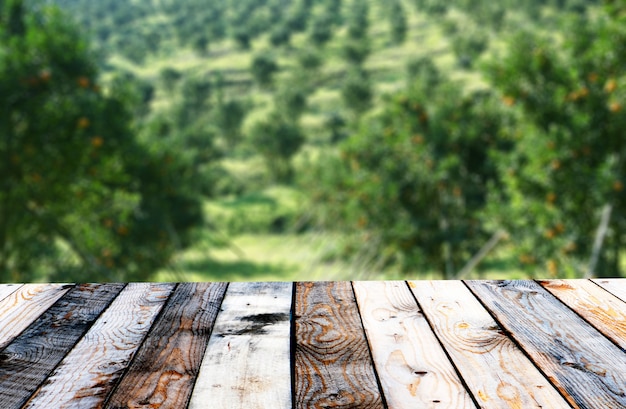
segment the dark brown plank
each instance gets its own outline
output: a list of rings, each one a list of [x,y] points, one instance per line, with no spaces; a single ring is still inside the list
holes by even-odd
[[[532,281],[468,281],[468,286],[516,340],[574,407],[593,409],[608,408],[626,408],[626,354],[595,329],[538,284]]]
[[[129,369],[105,406],[109,408],[184,408],[187,404],[218,312],[227,286],[227,283],[186,283],[178,285],[157,319],[143,344],[138,351]]]
[[[0,352],[0,406],[4,409],[19,408],[44,381],[57,365],[85,333],[93,322],[120,292],[124,288],[124,284],[84,284],[72,288]]]
[[[377,383],[367,343],[359,316],[353,291],[349,282],[297,282],[295,308],[296,313],[295,328],[296,343],[295,348],[295,408],[383,408],[382,400]]]

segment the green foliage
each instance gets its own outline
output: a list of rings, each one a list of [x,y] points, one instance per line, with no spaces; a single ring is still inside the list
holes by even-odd
[[[487,228],[481,219],[487,203],[488,185],[499,185],[499,175],[492,157],[494,153],[512,148],[503,131],[505,118],[497,103],[489,93],[476,93],[463,97],[453,84],[441,85],[433,98],[417,83],[409,92],[396,94],[386,102],[382,114],[362,124],[359,132],[342,144],[341,157],[321,164],[315,176],[317,187],[312,187],[315,206],[325,207],[323,217],[330,226],[363,232],[364,239],[380,243],[379,253],[405,268],[433,267],[450,278],[488,238]]]
[[[330,19],[323,15],[322,16],[315,18],[311,28],[310,39],[313,44],[317,46],[322,46],[328,42],[332,37],[332,23]]]
[[[285,117],[290,118],[295,121],[303,114],[307,106],[307,97],[308,91],[304,85],[298,81],[289,81],[279,90],[275,97],[275,105],[277,110],[282,113]]]
[[[241,127],[247,113],[247,108],[243,101],[233,99],[226,101],[220,101],[217,106],[213,116],[215,125],[220,131],[226,141],[226,145],[232,149],[242,140]]]
[[[344,58],[348,63],[353,65],[360,66],[364,63],[368,56],[371,52],[371,46],[368,40],[364,38],[356,40],[354,39],[348,38],[344,43],[341,50]]]
[[[0,26],[0,149],[0,267],[0,281],[27,281],[38,279],[87,281],[92,280],[146,280],[156,268],[164,265],[175,251],[190,243],[191,228],[202,221],[200,202],[184,156],[178,151],[136,139],[132,133],[132,120],[126,107],[128,95],[125,87],[113,87],[113,94],[105,95],[97,84],[97,69],[85,43],[79,40],[78,32],[57,9],[43,7],[34,9],[23,7],[21,0],[10,0],[0,12],[1,20],[7,18],[13,23]]]
[[[266,52],[259,53],[253,58],[250,69],[252,76],[257,84],[262,87],[270,87],[273,83],[273,75],[280,69],[274,57]]]
[[[367,74],[364,70],[356,68],[350,71],[347,76],[341,89],[341,95],[346,108],[352,112],[356,116],[361,115],[371,107],[373,97],[371,83]]]
[[[407,34],[408,30],[407,20],[405,14],[404,8],[399,0],[391,2],[390,17],[391,39],[394,44],[402,44],[406,39]]]
[[[617,275],[621,272],[619,256],[623,240],[624,222],[624,184],[626,147],[623,136],[626,121],[622,112],[626,97],[624,86],[626,80],[624,47],[626,36],[623,13],[614,19],[605,11],[589,21],[578,17],[568,22],[571,35],[562,43],[527,32],[520,34],[503,60],[493,63],[489,72],[495,85],[501,90],[505,104],[519,107],[527,126],[519,136],[518,149],[502,160],[503,172],[508,175],[507,186],[512,201],[503,220],[517,242],[520,260],[531,270],[547,267],[553,275],[565,275],[565,265],[576,266],[578,273],[588,267],[576,264],[589,260],[602,209],[607,206],[612,207],[609,229],[601,253],[599,274]]]
[[[180,72],[173,68],[169,67],[164,67],[159,73],[159,78],[164,88],[171,93],[174,89],[178,81],[181,79],[182,75]]]
[[[369,4],[370,3],[358,0],[352,0],[351,9],[351,13],[348,17],[348,35],[351,39],[360,40],[366,38],[369,25]]]
[[[305,141],[304,135],[298,124],[276,112],[273,112],[262,120],[255,123],[250,132],[250,141],[264,158],[269,171],[276,180],[282,182],[289,182],[293,176],[293,169],[291,165],[291,159],[300,149]]]
[[[480,29],[475,29],[468,32],[470,30],[461,30],[457,32],[453,39],[453,49],[460,66],[466,68],[470,68],[475,60],[486,50],[489,44],[488,32]]]
[[[288,44],[290,41],[291,33],[289,29],[286,25],[278,25],[271,31],[270,36],[270,41],[273,46],[279,46]]]

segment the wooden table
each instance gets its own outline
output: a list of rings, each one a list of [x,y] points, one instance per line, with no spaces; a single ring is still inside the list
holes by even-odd
[[[52,284],[0,285],[0,408],[295,408],[626,408],[626,279],[606,280],[498,281],[439,281],[252,283],[151,283],[66,285]]]

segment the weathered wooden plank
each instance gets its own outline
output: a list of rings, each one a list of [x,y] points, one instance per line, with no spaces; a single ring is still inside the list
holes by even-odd
[[[481,408],[570,408],[568,404],[551,385],[534,365],[502,330],[480,303],[460,281],[411,281],[409,284],[428,320]]]
[[[295,316],[295,408],[383,408],[383,404],[352,289],[349,282],[305,282],[296,284]]]
[[[197,376],[210,334],[227,286],[227,283],[184,283],[178,285],[158,317],[144,342],[136,354],[129,368],[105,406],[111,408],[184,408],[188,403],[194,382]]]
[[[384,282],[358,281],[353,284],[364,327],[370,343],[373,357],[388,406],[395,409],[432,408],[476,408],[441,346],[422,313],[405,282],[395,281]]]
[[[124,286],[120,284],[82,284],[71,289],[7,346],[0,353],[0,400],[3,409],[9,409],[21,407],[89,328],[92,323],[120,292]]]
[[[589,280],[579,279],[581,280],[544,280],[538,282],[547,290],[575,311],[626,352],[626,303]]]
[[[594,409],[626,407],[626,354],[594,328],[560,302],[534,281],[516,281],[486,282],[473,281],[467,283],[472,290],[525,350],[527,353],[575,407]]]
[[[36,319],[62,296],[65,294],[70,287],[51,284],[30,284],[14,287],[15,291],[0,301],[0,349],[4,348]]]
[[[619,298],[626,303],[626,279],[593,279],[592,281],[598,285],[602,287],[613,294]]]
[[[0,284],[0,301],[4,300],[3,299],[19,289],[22,285],[23,284]]]
[[[289,283],[231,283],[227,291],[208,344],[198,378],[195,384],[189,407],[195,409],[210,407],[252,409],[259,408],[278,409],[291,407],[290,330],[290,315],[293,285]]]
[[[130,283],[125,288],[60,364],[42,387],[38,390],[25,407],[34,409],[41,408],[53,408],[76,409],[101,407],[107,397],[121,376],[141,342],[145,337],[157,314],[174,288],[173,284]]]

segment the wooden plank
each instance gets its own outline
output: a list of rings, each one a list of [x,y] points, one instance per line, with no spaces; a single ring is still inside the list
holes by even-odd
[[[534,365],[502,330],[480,303],[460,281],[411,281],[409,284],[426,317],[430,322],[436,334],[453,361],[479,406],[483,408],[569,408],[569,405]]]
[[[19,289],[22,285],[23,284],[0,284],[0,301],[4,300],[3,299]]]
[[[5,348],[0,353],[0,400],[3,409],[20,408],[44,381],[58,364],[84,334],[92,323],[120,292],[124,286],[120,284],[84,284],[72,288]]]
[[[295,408],[384,408],[366,341],[351,286],[349,282],[305,282],[296,284],[295,313]]]
[[[626,302],[626,279],[593,279],[592,281],[605,289],[610,292],[623,301]]]
[[[527,353],[575,407],[594,409],[626,407],[626,354],[594,328],[560,302],[534,281],[516,281],[486,282],[473,281],[467,283],[472,290],[525,350]]]
[[[215,324],[192,395],[189,408],[198,409],[207,407],[253,409],[259,408],[276,409],[291,407],[290,330],[290,315],[293,285],[289,283],[230,283]]]
[[[476,408],[440,344],[418,306],[405,282],[395,281],[382,282],[366,281],[353,282],[353,285],[365,330],[370,343],[373,357],[388,406],[395,409],[432,408]]]
[[[77,345],[70,352],[29,402],[26,408],[55,408],[75,409],[100,407],[117,382],[144,338],[158,313],[173,289],[173,284],[130,283],[119,295],[94,324]]]
[[[183,283],[178,285],[158,317],[144,342],[136,354],[129,368],[105,406],[109,408],[183,408],[187,405],[216,316],[220,307],[227,283]]]
[[[66,286],[50,284],[27,284],[29,285],[16,286],[14,292],[0,301],[0,349],[4,348],[36,319],[61,297],[65,294],[70,287]]]
[[[572,309],[626,352],[626,303],[589,280],[580,279],[578,280],[548,280],[538,281],[542,286]]]

